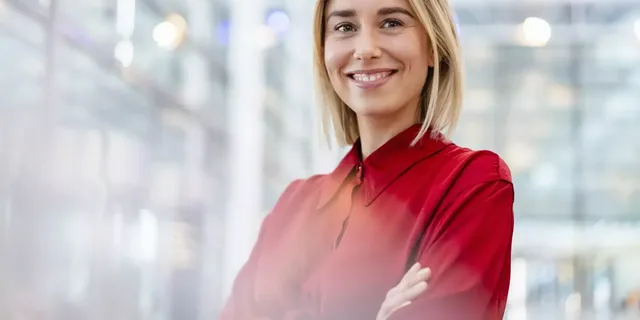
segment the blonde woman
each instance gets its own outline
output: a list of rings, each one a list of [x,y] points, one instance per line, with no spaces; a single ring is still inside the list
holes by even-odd
[[[490,320],[502,318],[509,288],[514,194],[509,168],[496,154],[486,151],[474,151],[457,146],[446,138],[456,124],[460,111],[462,91],[462,74],[458,44],[448,0],[317,0],[315,15],[315,68],[327,132],[333,132],[338,143],[353,147],[332,173],[292,182],[264,222],[255,248],[237,279],[222,316],[223,320],[258,319],[378,319]]]

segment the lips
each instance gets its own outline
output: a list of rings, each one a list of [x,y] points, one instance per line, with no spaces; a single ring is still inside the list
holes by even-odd
[[[372,89],[377,88],[381,86],[386,83],[397,70],[391,69],[378,69],[374,70],[360,70],[347,73],[348,78],[357,86],[363,89]]]
[[[382,79],[387,77],[391,75],[392,74],[391,70],[386,72],[382,72],[370,74],[362,73],[357,73],[352,75],[352,78],[358,81],[366,82],[370,82]]]

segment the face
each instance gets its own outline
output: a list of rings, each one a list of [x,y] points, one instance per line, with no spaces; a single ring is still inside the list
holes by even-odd
[[[429,40],[426,33],[407,0],[330,0],[325,10],[325,47],[324,56],[327,71],[334,89],[339,96],[359,117],[382,117],[405,114],[415,117],[421,92],[426,80],[429,66],[433,65],[430,50]]]

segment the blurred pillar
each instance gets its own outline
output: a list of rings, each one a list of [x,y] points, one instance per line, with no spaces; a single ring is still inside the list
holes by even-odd
[[[312,62],[312,25],[309,20],[312,15],[313,3],[304,1],[288,0],[285,3],[285,10],[289,19],[289,26],[285,34],[284,49],[285,53],[282,59],[284,86],[283,91],[288,103],[283,119],[285,130],[285,137],[288,142],[284,147],[284,151],[281,155],[281,161],[286,172],[284,179],[286,184],[293,179],[308,176],[313,169],[312,152],[319,144],[319,131],[308,130],[315,127],[313,91]]]
[[[183,127],[186,133],[185,179],[182,200],[187,209],[180,212],[176,222],[189,225],[191,230],[190,239],[193,243],[193,264],[188,268],[180,270],[174,269],[172,276],[172,319],[212,319],[215,315],[216,299],[219,291],[221,275],[220,267],[221,253],[216,243],[214,235],[220,231],[220,217],[224,208],[220,204],[222,198],[214,191],[213,184],[218,182],[214,174],[210,172],[211,166],[206,163],[210,132],[215,129],[206,126],[212,119],[203,118],[205,124],[190,120]],[[216,102],[211,93],[212,80],[211,73],[211,57],[205,55],[203,51],[195,48],[208,48],[212,39],[213,3],[208,0],[188,0],[184,2],[189,29],[189,35],[193,45],[185,49],[181,62],[182,70],[182,99],[188,108],[193,110],[195,114],[219,114],[206,109],[215,107]],[[221,154],[219,149],[215,154]]]
[[[574,277],[574,291],[580,295],[580,305],[582,313],[592,312],[593,310],[594,277],[593,271],[594,265],[594,260],[589,256],[576,256],[573,261]]]
[[[17,167],[11,175],[11,184],[7,201],[11,206],[7,208],[11,214],[11,227],[2,237],[1,241],[7,241],[7,265],[3,265],[0,290],[25,290],[31,293],[45,296],[45,282],[53,278],[53,264],[56,260],[51,249],[59,242],[55,235],[56,222],[64,221],[65,217],[53,213],[51,196],[55,188],[51,187],[50,179],[52,168],[50,161],[54,154],[53,144],[54,140],[54,120],[56,101],[55,83],[57,15],[58,1],[52,0],[43,8],[48,14],[48,19],[44,20],[45,36],[45,72],[42,84],[45,93],[42,97],[42,102],[34,113],[20,147],[22,153]]]
[[[581,44],[572,44],[570,48],[570,54],[571,58],[569,71],[576,98],[572,109],[570,127],[571,133],[570,137],[571,141],[573,162],[572,167],[572,185],[573,189],[572,200],[572,219],[578,228],[585,228],[587,224],[585,218],[586,182],[584,174],[584,133],[584,103],[583,82],[583,74],[582,69],[585,64],[585,47]],[[573,262],[575,271],[574,284],[575,291],[581,295],[582,299],[582,310],[589,311],[593,308],[593,284],[586,257],[576,255]],[[576,242],[583,241],[579,237]]]
[[[5,286],[0,285],[0,297],[4,297],[4,292],[9,290],[8,285],[11,279],[9,272],[12,261],[10,257],[10,249],[13,249],[11,241],[12,222],[14,213],[12,209],[12,193],[14,188],[13,183],[20,163],[21,149],[21,145],[19,137],[20,126],[16,124],[16,118],[11,117],[11,113],[3,112],[0,118],[0,159],[0,284],[6,284]],[[0,309],[3,305],[0,301]]]
[[[261,138],[263,134],[263,110],[262,112],[264,84],[263,56],[258,41],[263,19],[263,0],[253,0],[248,6],[245,0],[230,0],[231,19],[229,56],[227,64],[230,84],[229,109],[228,114],[230,159],[230,192],[227,209],[225,228],[225,251],[224,292],[228,292],[237,273],[245,262],[255,241],[261,216],[263,176],[261,168],[263,164],[263,150]]]

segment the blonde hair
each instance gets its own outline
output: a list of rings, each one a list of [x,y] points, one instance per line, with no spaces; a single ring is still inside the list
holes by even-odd
[[[441,132],[448,136],[452,135],[458,121],[461,109],[463,88],[462,65],[456,29],[451,10],[447,0],[408,0],[418,20],[422,25],[430,41],[434,65],[429,71],[419,104],[418,122],[422,123],[422,127],[413,143],[415,144],[430,128],[434,136]],[[358,126],[355,113],[342,101],[333,88],[326,69],[324,58],[325,11],[328,0],[317,0],[315,5],[314,22],[314,60],[315,82],[321,110],[321,120],[322,130],[327,141],[331,140],[331,128],[338,146],[352,145],[359,137]]]

